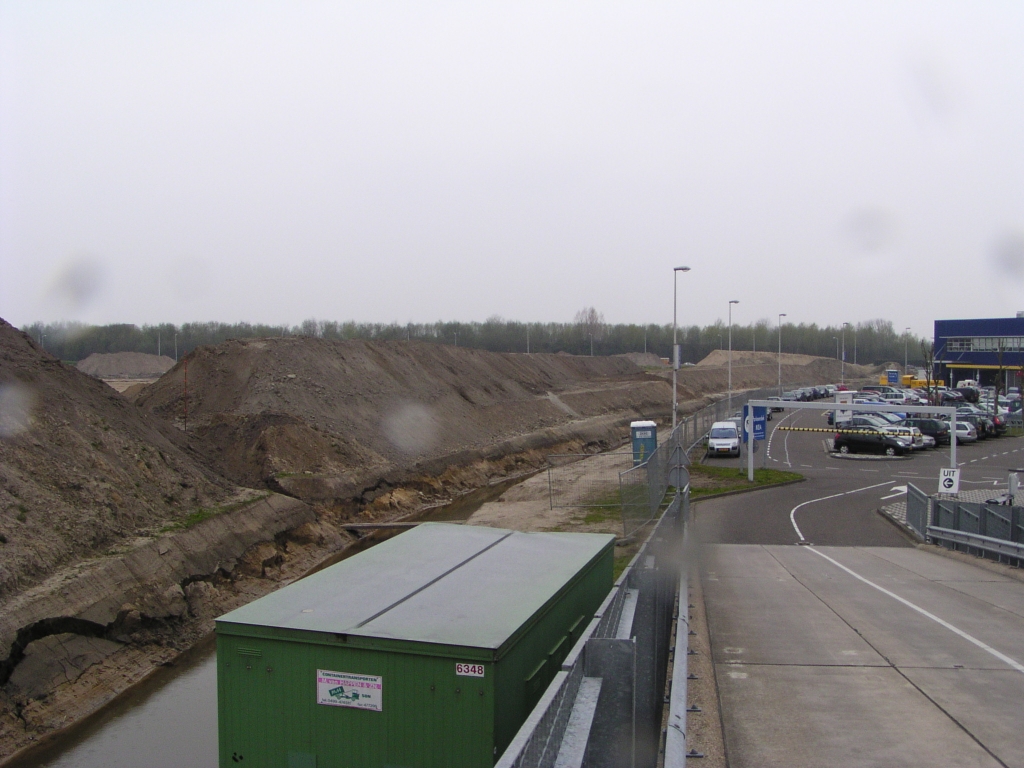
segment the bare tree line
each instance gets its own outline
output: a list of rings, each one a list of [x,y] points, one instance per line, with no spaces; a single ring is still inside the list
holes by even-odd
[[[132,324],[89,325],[77,323],[35,323],[22,329],[60,360],[79,361],[90,354],[132,351],[173,356],[180,357],[198,346],[218,344],[231,339],[302,336],[336,340],[355,339],[387,341],[414,341],[454,345],[498,352],[565,353],[583,355],[610,355],[645,351],[666,359],[671,355],[672,325],[606,323],[602,314],[592,307],[585,307],[569,323],[516,321],[494,316],[482,322],[382,323],[343,322],[308,319],[297,325],[204,322],[136,326]],[[924,363],[922,342],[926,340],[897,333],[890,321],[877,319],[846,328],[846,361],[868,364],[902,361],[906,344],[913,364]],[[782,352],[829,357],[837,356],[836,339],[842,337],[842,325],[785,324],[781,328]],[[680,325],[679,336],[683,361],[694,363],[728,344],[728,326],[721,321],[708,326]],[[765,319],[746,326],[733,325],[732,344],[733,350],[777,351],[779,328]]]

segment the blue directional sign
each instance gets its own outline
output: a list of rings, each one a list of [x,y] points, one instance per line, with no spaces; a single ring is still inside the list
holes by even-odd
[[[886,371],[887,375],[887,385],[899,385],[899,371],[894,369],[889,369]]]
[[[753,432],[755,441],[766,439],[767,408],[763,406],[753,407]],[[749,438],[747,430],[747,421],[751,406],[744,404],[743,411],[743,443],[748,442]]]

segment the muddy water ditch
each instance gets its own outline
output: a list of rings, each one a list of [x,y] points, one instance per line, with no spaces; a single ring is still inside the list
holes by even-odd
[[[177,659],[171,667],[162,668],[86,720],[5,765],[9,768],[134,768],[143,764],[151,768],[216,767],[218,763],[217,744],[216,666],[214,638],[210,637]],[[409,522],[459,522],[467,519],[484,504],[501,496],[505,491],[535,474],[529,473],[476,489],[445,504],[421,510],[405,519]],[[310,574],[364,550],[401,531],[384,529],[370,533],[312,569]]]

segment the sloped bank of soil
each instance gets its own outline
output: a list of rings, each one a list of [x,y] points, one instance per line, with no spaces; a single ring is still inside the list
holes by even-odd
[[[100,381],[56,359],[38,347],[31,338],[0,319],[0,605],[15,592],[30,587],[63,566],[102,553],[130,541],[141,532],[184,518],[202,508],[213,508],[239,499],[243,489],[211,470],[187,450],[184,436],[162,420],[138,409]]]
[[[586,436],[596,444],[619,439],[631,418],[667,416],[670,388],[663,378],[650,376],[624,357],[502,354],[423,343],[344,341],[289,338],[236,341],[197,350],[139,396],[137,405],[184,428],[186,396],[185,364],[188,368],[188,427],[191,443],[219,472],[243,485],[278,490],[315,503],[350,502],[367,503],[401,485],[422,485],[428,492],[450,468],[468,466]]]

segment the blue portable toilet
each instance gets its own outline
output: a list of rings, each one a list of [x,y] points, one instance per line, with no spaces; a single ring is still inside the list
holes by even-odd
[[[633,465],[637,466],[646,462],[657,447],[657,424],[653,421],[635,421],[630,423],[633,457]]]

